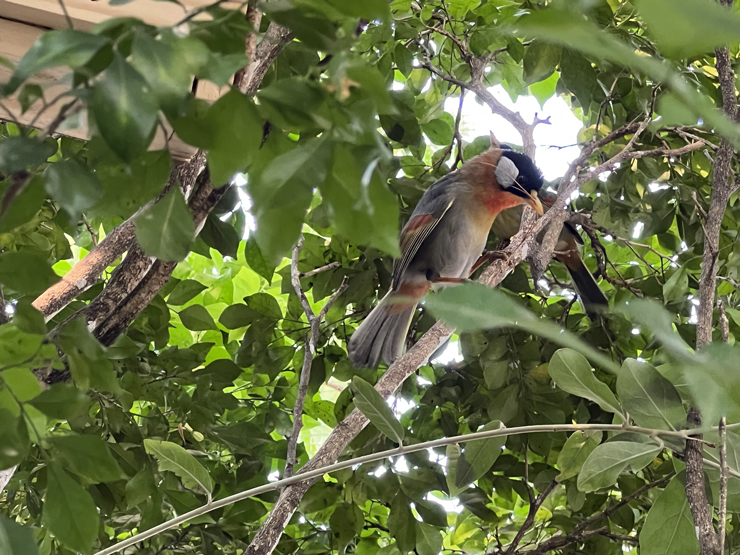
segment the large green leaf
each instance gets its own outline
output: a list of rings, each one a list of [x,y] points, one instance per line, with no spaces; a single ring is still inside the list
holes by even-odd
[[[157,120],[158,104],[146,80],[121,55],[116,53],[113,61],[104,74],[102,79],[96,84],[90,110],[94,118],[97,129],[110,148],[125,162],[130,162],[143,153],[150,144]]]
[[[654,443],[643,443],[620,441],[612,441],[600,445],[592,452],[583,465],[578,476],[577,486],[580,491],[588,493],[614,485],[622,472],[628,467],[636,471],[647,465],[655,458],[662,448]]]
[[[400,490],[391,503],[390,512],[388,519],[388,527],[391,537],[395,539],[399,550],[403,553],[411,552],[416,546],[416,522],[410,508],[408,499]]]
[[[151,439],[144,439],[145,451],[157,459],[160,471],[172,471],[181,479],[185,487],[205,493],[210,500],[211,493],[213,489],[213,481],[206,468],[181,446],[170,442]]]
[[[22,364],[36,354],[41,346],[44,338],[36,334],[30,334],[22,331],[12,324],[7,324],[0,327],[0,367],[6,367]]]
[[[713,343],[701,350],[699,361],[692,363],[683,364],[683,373],[691,392],[694,403],[701,411],[704,422],[713,424],[718,423],[721,416],[726,416],[728,422],[740,422],[740,349],[723,343]]]
[[[506,442],[506,436],[502,435],[482,440],[472,441],[465,444],[465,449],[463,454],[458,460],[456,469],[455,486],[460,487],[468,485],[482,476],[491,468],[502,452],[502,448]],[[503,427],[501,421],[492,421],[476,431],[496,430]]]
[[[87,553],[91,552],[94,543],[98,536],[98,511],[93,499],[86,489],[69,476],[65,470],[55,462],[48,466],[47,478],[48,482],[43,510],[44,520],[49,529],[60,543],[72,550]]]
[[[437,555],[442,551],[443,543],[443,539],[438,528],[424,523],[416,522],[416,553],[419,555]]]
[[[90,399],[78,388],[70,384],[54,384],[50,388],[43,391],[37,396],[30,401],[30,404],[51,418],[62,419],[70,419],[83,413],[90,404]]]
[[[700,552],[693,520],[686,496],[685,487],[679,475],[670,480],[668,485],[653,504],[648,513],[639,537],[641,555],[696,555]]]
[[[11,173],[16,172],[37,166],[45,161],[54,154],[55,148],[48,143],[25,137],[17,136],[15,137],[10,137],[0,141],[0,172],[7,173]]]
[[[167,303],[174,306],[179,306],[184,304],[191,300],[208,287],[195,280],[183,280],[176,285],[167,298]]]
[[[0,284],[20,293],[31,294],[41,293],[60,279],[43,258],[28,252],[7,252],[0,255]]]
[[[548,78],[554,72],[557,65],[560,60],[561,50],[560,46],[545,42],[535,41],[526,49],[523,60],[524,80],[527,85],[542,81]]]
[[[404,436],[404,428],[395,416],[383,397],[377,391],[373,386],[358,376],[355,376],[352,381],[352,388],[355,395],[353,399],[356,408],[362,412],[375,427],[388,437],[400,445],[402,445]]]
[[[60,460],[64,462],[66,467],[76,474],[94,482],[111,482],[119,480],[125,477],[120,467],[110,452],[105,442],[99,436],[85,435],[67,435],[52,438],[49,440]]]
[[[32,529],[28,526],[24,526],[5,518],[0,518],[0,553],[7,555],[38,555],[39,551]]]
[[[11,94],[27,79],[36,73],[45,69],[58,66],[67,66],[71,68],[77,68],[88,63],[109,41],[104,37],[84,32],[69,29],[63,30],[48,31],[40,35],[33,45],[18,63],[10,81],[3,89],[4,94]]]
[[[674,329],[671,316],[661,304],[651,299],[633,299],[621,306],[620,311],[633,320],[646,328],[670,351],[673,356],[682,360],[692,360],[692,354],[690,348]]]
[[[662,53],[676,59],[692,57],[701,54],[712,53],[715,47],[736,42],[740,32],[740,17],[737,12],[725,7],[712,0],[641,0],[636,4],[640,14],[646,23],[648,35],[654,37]]]
[[[250,99],[236,90],[232,90],[215,102],[208,112],[208,119],[219,130],[208,150],[208,162],[211,180],[214,186],[218,187],[228,184],[237,172],[244,170],[254,153],[259,148],[262,138],[262,120]]]
[[[686,422],[686,413],[683,407],[680,395],[673,385],[650,364],[632,359],[627,359],[623,364],[617,382],[617,391],[622,405],[637,424],[644,427],[662,429],[676,429]]]
[[[135,228],[137,241],[146,254],[164,261],[181,261],[189,254],[195,237],[195,224],[179,187],[174,187],[168,194],[137,217],[135,221]]]
[[[568,331],[561,328],[552,322],[538,317],[506,294],[477,283],[470,283],[446,289],[425,299],[425,304],[434,314],[461,331],[468,331],[504,327],[517,327],[550,340],[561,345],[578,351],[605,369],[617,373],[619,368],[613,361]]]
[[[196,304],[188,307],[179,313],[180,318],[184,326],[191,331],[199,331],[214,330],[218,329],[216,324],[212,317],[208,312],[205,307]]]
[[[70,215],[71,219],[75,220],[83,213],[96,204],[102,196],[101,184],[96,175],[74,160],[67,160],[51,164],[45,174],[45,188],[48,194]]]
[[[607,385],[597,379],[588,361],[579,353],[570,349],[560,349],[552,357],[548,367],[549,374],[558,386],[565,391],[574,395],[585,398],[597,403],[603,410],[616,413],[621,412],[619,403],[611,390]]]
[[[557,463],[560,473],[556,478],[560,482],[564,481],[578,474],[581,470],[583,464],[600,443],[603,435],[601,431],[576,431],[569,437],[558,456]]]
[[[0,408],[0,471],[14,466],[23,461],[28,453],[30,446],[30,442],[27,428],[24,419],[17,413],[21,412],[16,408],[16,414],[5,408]]]

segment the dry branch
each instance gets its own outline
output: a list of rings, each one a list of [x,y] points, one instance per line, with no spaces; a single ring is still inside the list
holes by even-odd
[[[291,266],[291,283],[303,309],[310,327],[310,331],[306,338],[304,349],[304,358],[299,379],[298,391],[292,413],[293,417],[293,428],[287,440],[287,453],[284,477],[292,477],[296,461],[296,455],[298,439],[303,425],[303,411],[308,390],[313,359],[320,336],[320,326],[328,311],[338,298],[348,287],[346,275],[338,289],[329,299],[321,309],[318,316],[313,311],[300,283],[301,274],[298,269],[298,260],[304,241],[302,234],[292,251]]]

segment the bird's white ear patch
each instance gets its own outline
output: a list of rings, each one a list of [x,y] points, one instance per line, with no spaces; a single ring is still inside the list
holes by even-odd
[[[495,170],[495,175],[500,186],[505,189],[508,188],[515,183],[515,181],[519,174],[519,170],[513,161],[507,157],[501,155]]]

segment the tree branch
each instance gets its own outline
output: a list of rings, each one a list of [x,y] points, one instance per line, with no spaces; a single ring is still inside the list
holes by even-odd
[[[504,553],[504,555],[512,555],[516,550],[523,537],[532,526],[537,512],[546,499],[559,483],[553,479],[547,486],[535,499],[530,501],[529,510],[527,517],[513,540]]]
[[[308,390],[313,359],[320,336],[320,326],[328,311],[338,298],[348,287],[346,275],[338,289],[323,306],[317,317],[313,311],[300,283],[301,274],[298,269],[298,260],[304,241],[302,233],[292,251],[291,264],[291,283],[303,309],[310,327],[310,332],[306,337],[304,349],[304,358],[299,379],[298,391],[295,403],[293,407],[293,428],[287,439],[287,453],[284,474],[286,478],[292,476],[296,462],[296,454],[299,435],[303,425],[303,411]]]
[[[733,148],[729,141],[722,139],[717,150],[713,167],[713,182],[709,208],[704,226],[705,234],[699,294],[700,303],[697,312],[697,333],[696,348],[700,349],[712,341],[712,323],[718,268],[719,242],[721,223],[731,195],[735,189],[735,183],[730,179]],[[715,532],[712,515],[705,489],[703,466],[703,445],[697,441],[687,441],[685,450],[686,468],[686,490],[687,498],[697,530],[701,555],[721,554],[719,547],[723,541]],[[723,100],[723,110],[728,119],[734,120],[737,114],[735,78],[731,63],[729,48],[725,46],[715,50],[715,64]],[[688,412],[688,423],[697,426],[701,424],[701,413],[693,407]],[[731,6],[734,0],[719,0],[722,5]]]

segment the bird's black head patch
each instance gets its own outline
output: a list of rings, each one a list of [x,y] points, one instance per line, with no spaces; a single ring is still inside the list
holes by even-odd
[[[496,170],[496,176],[500,186],[508,192],[524,198],[529,197],[533,191],[539,192],[543,184],[544,180],[541,171],[537,168],[532,159],[525,155],[514,151],[506,145],[501,147],[503,151]]]

